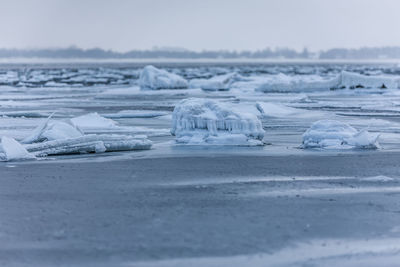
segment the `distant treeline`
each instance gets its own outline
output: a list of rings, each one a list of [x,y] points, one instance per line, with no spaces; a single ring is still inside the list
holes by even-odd
[[[293,49],[286,48],[266,49],[258,51],[227,51],[223,50],[217,51],[204,51],[198,52],[187,50],[172,51],[166,50],[134,50],[124,53],[108,50],[104,50],[99,48],[89,49],[82,49],[74,47],[69,48],[53,49],[0,49],[0,58],[67,58],[72,59],[76,58],[99,59],[153,59],[160,58],[183,59],[238,59],[242,58],[265,59],[358,59],[400,59],[400,47],[361,48],[357,49],[346,49],[340,48],[317,52],[309,52],[306,48],[299,52]]]

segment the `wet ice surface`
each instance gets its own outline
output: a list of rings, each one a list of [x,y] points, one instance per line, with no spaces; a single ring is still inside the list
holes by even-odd
[[[297,65],[289,64],[267,65],[186,65],[174,64],[161,67],[186,79],[209,79],[217,75],[236,73],[246,78],[232,83],[229,91],[204,91],[198,88],[172,90],[141,90],[137,83],[142,65],[22,66],[0,66],[0,135],[22,140],[39,124],[55,111],[54,118],[58,120],[69,119],[95,112],[116,122],[116,127],[89,127],[83,130],[89,134],[104,134],[147,135],[154,143],[152,150],[95,154],[51,156],[35,161],[0,163],[0,265],[29,265],[52,266],[56,265],[189,266],[243,266],[245,262],[255,266],[273,265],[290,266],[374,265],[378,262],[393,266],[399,261],[399,214],[400,172],[398,168],[400,142],[400,89],[365,88],[264,93],[253,90],[272,75],[317,75],[330,79],[344,70],[369,75],[400,75],[400,68],[392,65]],[[189,146],[176,144],[170,133],[173,107],[181,100],[189,97],[206,98],[247,106],[257,112],[265,132],[263,147],[231,147]],[[302,135],[314,122],[323,119],[342,121],[359,130],[367,129],[371,134],[380,133],[378,150],[349,149],[345,150],[301,149]],[[256,106],[257,102],[263,109],[262,114]]]

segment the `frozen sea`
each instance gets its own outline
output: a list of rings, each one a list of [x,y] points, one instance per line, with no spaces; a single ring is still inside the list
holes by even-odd
[[[118,122],[116,127],[97,127],[85,129],[85,133],[110,133],[132,135],[147,135],[153,142],[152,150],[93,154],[50,156],[36,160],[0,162],[0,265],[5,266],[336,266],[396,266],[400,260],[400,88],[362,88],[344,89],[308,88],[306,84],[292,90],[275,89],[265,92],[254,90],[270,80],[283,75],[304,81],[317,78],[330,79],[344,71],[370,76],[400,77],[400,64],[275,63],[163,63],[154,65],[190,80],[210,78],[235,72],[242,78],[231,83],[226,91],[208,91],[198,88],[170,90],[143,90],[137,85],[143,63],[62,63],[56,64],[0,64],[0,136],[8,136],[20,140],[29,135],[34,128],[54,112],[53,118],[63,120],[94,112]],[[189,97],[207,98],[255,108],[257,101],[269,109],[262,119],[265,147],[214,146],[192,146],[176,144],[170,132],[173,108],[178,102]],[[301,149],[302,135],[312,123],[322,119],[331,119],[348,123],[357,129],[379,134],[380,149],[348,149]]]

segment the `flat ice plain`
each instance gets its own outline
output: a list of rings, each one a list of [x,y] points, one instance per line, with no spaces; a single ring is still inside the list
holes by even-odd
[[[57,120],[67,120],[94,113],[114,121],[80,128],[86,134],[146,135],[153,143],[151,150],[48,156],[32,160],[0,162],[0,266],[338,266],[398,266],[400,259],[400,89],[393,88],[400,76],[400,66],[391,64],[187,64],[170,63],[156,66],[182,77],[193,84],[207,84],[207,89],[195,88],[146,90],[140,89],[139,76],[144,64],[108,64],[0,65],[0,135],[22,140],[50,115]],[[257,113],[265,132],[262,146],[189,145],[177,143],[171,134],[172,112],[177,102],[190,97],[208,99],[245,106]],[[371,134],[379,134],[379,149],[341,148],[342,147],[302,149],[302,134],[315,122],[320,120],[336,120],[350,125],[358,131],[366,130]],[[370,88],[347,78],[344,85],[333,88],[331,82],[344,71],[378,78],[370,78],[374,86]],[[210,90],[210,79],[223,74],[233,78],[221,88]],[[380,86],[381,79],[388,86]]]

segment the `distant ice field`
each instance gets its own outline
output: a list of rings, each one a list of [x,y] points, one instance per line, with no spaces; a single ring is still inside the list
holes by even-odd
[[[359,130],[367,130],[372,133],[379,134],[380,149],[375,151],[398,151],[400,147],[400,88],[395,88],[400,78],[400,66],[393,64],[284,64],[246,64],[166,63],[154,66],[184,78],[191,84],[188,88],[147,90],[140,87],[139,77],[144,64],[88,64],[43,64],[0,64],[0,136],[6,136],[21,140],[30,134],[34,128],[54,112],[53,119],[65,120],[95,112],[116,122],[115,127],[103,127],[87,128],[85,133],[98,134],[146,135],[155,143],[150,151],[116,153],[111,156],[141,156],[182,155],[189,153],[207,154],[211,151],[218,153],[275,154],[328,153],[332,152],[315,150],[309,151],[300,148],[303,134],[315,121],[328,119],[344,122]],[[182,100],[190,97],[211,99],[234,105],[240,105],[253,112],[260,118],[265,134],[263,141],[266,145],[260,148],[252,147],[237,148],[221,147],[207,148],[176,143],[170,132],[172,123],[172,110]],[[342,83],[332,87],[332,82],[344,72],[353,75],[342,79]],[[220,91],[217,77],[233,77],[223,83]],[[264,113],[257,110],[257,105],[263,107]],[[205,88],[197,88],[196,85],[207,84]],[[358,153],[356,149],[344,153]],[[79,156],[93,158],[87,154]],[[48,157],[56,160],[60,157]]]

